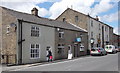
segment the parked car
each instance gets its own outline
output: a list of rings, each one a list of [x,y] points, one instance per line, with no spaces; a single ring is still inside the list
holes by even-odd
[[[118,51],[116,52],[120,52],[120,47],[115,47],[115,49]]]
[[[107,53],[105,49],[100,47],[96,47],[92,48],[90,53],[92,54],[90,55],[102,55],[100,56],[104,55],[107,55]]]
[[[117,50],[116,50],[114,45],[107,45],[106,44],[105,49],[108,53],[117,53]]]
[[[120,52],[120,45],[118,48],[118,52]]]

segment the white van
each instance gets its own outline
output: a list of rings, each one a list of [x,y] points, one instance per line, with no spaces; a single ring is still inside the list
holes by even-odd
[[[114,45],[107,45],[106,44],[105,49],[108,53],[117,53],[117,50],[116,50]]]

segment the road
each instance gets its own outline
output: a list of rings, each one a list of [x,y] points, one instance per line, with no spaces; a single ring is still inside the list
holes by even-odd
[[[93,56],[83,57],[67,61],[60,62],[54,63],[45,64],[31,67],[29,67],[21,69],[13,70],[16,71],[118,71],[118,53],[116,54],[109,54],[105,56]]]

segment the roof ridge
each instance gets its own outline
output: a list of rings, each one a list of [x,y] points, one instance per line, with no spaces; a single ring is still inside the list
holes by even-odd
[[[33,15],[28,13],[18,11],[16,10],[10,9],[6,7],[0,6],[2,8],[7,9],[5,10],[10,10],[16,12],[22,13],[24,14]]]
[[[25,13],[25,12],[20,12],[21,11],[13,10],[13,9],[10,9],[6,7],[0,6],[2,8],[6,9],[6,10],[10,10],[15,12],[22,13],[22,14],[32,15],[32,14],[29,13]],[[48,20],[54,21],[54,19],[45,18],[40,16],[35,16],[39,18],[46,19]],[[34,15],[33,15],[34,16]]]
[[[87,15],[83,13],[73,9],[69,8],[67,8],[64,12],[59,15],[56,19],[57,20],[65,11],[70,10],[74,11],[80,14],[82,14],[93,19],[97,21],[94,17],[93,17],[89,15]],[[104,24],[112,28],[113,28],[113,27],[101,21],[98,21],[99,22]]]

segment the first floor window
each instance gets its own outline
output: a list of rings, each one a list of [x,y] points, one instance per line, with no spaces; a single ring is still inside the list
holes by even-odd
[[[91,27],[93,27],[93,21],[91,21]]]
[[[39,37],[40,33],[40,28],[35,26],[31,26],[31,36],[38,37]]]
[[[40,45],[38,44],[31,44],[30,55],[30,56],[32,59],[36,59],[40,57],[39,55],[40,51],[39,48],[40,50]]]
[[[63,39],[64,37],[64,32],[59,32],[59,37]]]

